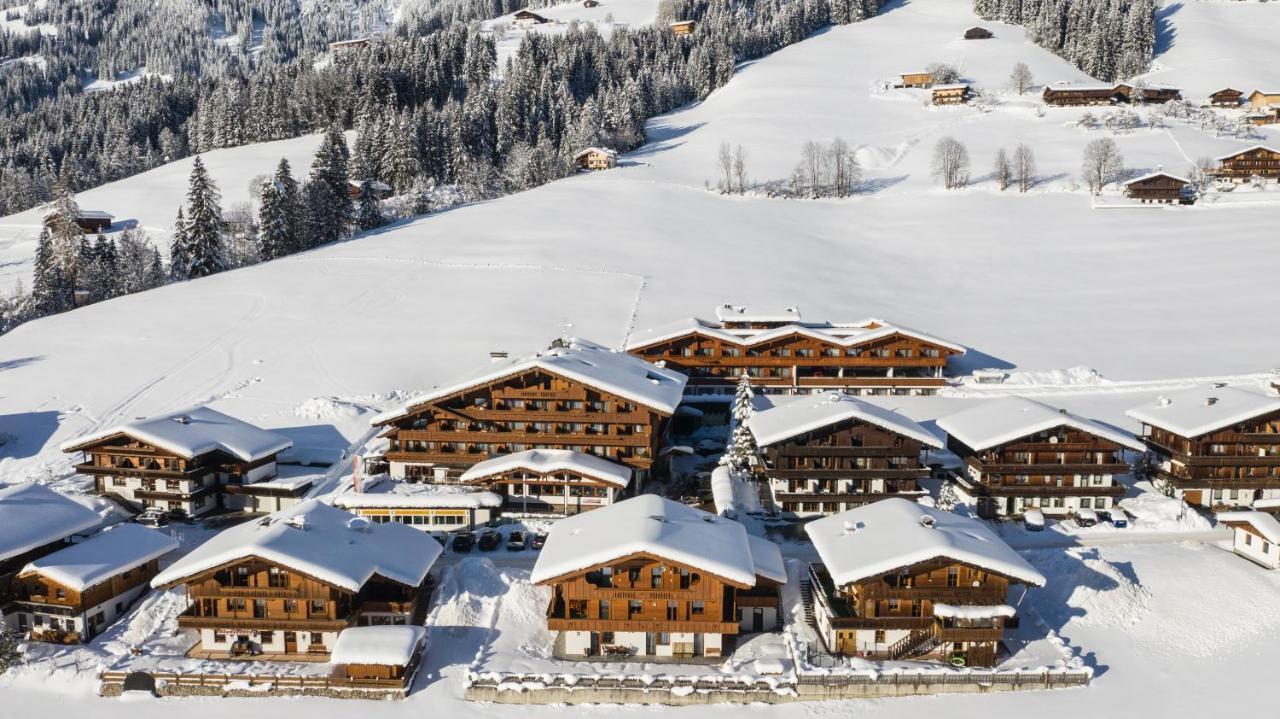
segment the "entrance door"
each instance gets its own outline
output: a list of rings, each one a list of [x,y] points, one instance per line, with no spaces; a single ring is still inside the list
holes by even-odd
[[[590,632],[590,640],[588,654],[590,656],[596,656],[600,654],[600,634],[597,632]]]
[[[752,614],[752,632],[764,632],[764,609],[761,607],[754,607]]]
[[[297,654],[297,637],[295,632],[288,631],[284,633],[284,642],[285,648],[284,650],[286,654]]]
[[[653,656],[656,652],[656,648],[655,633],[651,632],[646,633],[646,655]]]
[[[701,633],[694,633],[693,650],[693,656],[702,656],[704,653],[704,635]]]

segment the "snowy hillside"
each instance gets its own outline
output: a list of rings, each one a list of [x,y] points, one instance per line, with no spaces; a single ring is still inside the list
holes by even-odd
[[[1255,89],[1271,90],[1277,84],[1276,67],[1280,59],[1280,49],[1275,40],[1276,27],[1280,27],[1280,6],[1272,2],[1235,2],[1228,0],[1166,0],[1157,12],[1157,51],[1152,70],[1143,77],[1152,82],[1178,85],[1192,96],[1199,98],[1224,87],[1234,87],[1247,93]]]
[[[497,45],[499,71],[503,68],[508,58],[515,55],[524,37],[528,34],[561,34],[567,31],[571,23],[591,24],[606,39],[615,27],[635,27],[652,24],[656,17],[658,8],[658,0],[615,0],[603,1],[593,7],[587,7],[579,0],[534,8],[533,12],[551,22],[524,27],[515,26],[513,13],[482,23],[484,29],[494,34]]]

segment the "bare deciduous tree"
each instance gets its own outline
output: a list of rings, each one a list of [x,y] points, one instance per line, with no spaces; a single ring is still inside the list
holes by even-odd
[[[1035,163],[1033,151],[1028,145],[1021,143],[1015,149],[1013,157],[1013,167],[1014,175],[1019,192],[1026,192],[1035,184]]]
[[[733,172],[734,178],[737,184],[737,193],[744,193],[747,185],[747,174],[746,165],[747,153],[743,146],[739,145],[735,147],[733,158]]]
[[[820,143],[811,140],[806,142],[802,147],[801,160],[796,170],[797,186],[796,190],[798,194],[806,194],[812,197],[818,196],[824,183],[824,152]]]
[[[1028,91],[1032,87],[1034,80],[1030,68],[1023,62],[1017,62],[1013,67],[1010,78],[1011,86],[1014,91],[1021,95]]]
[[[1004,148],[1000,148],[996,155],[994,163],[994,177],[1000,190],[1003,191],[1007,190],[1011,183],[1013,172],[1008,155]]]
[[[844,197],[852,193],[860,181],[860,166],[848,143],[841,138],[835,138],[827,148],[827,154],[828,174],[831,181],[832,193],[837,197]]]
[[[717,165],[722,176],[719,189],[723,192],[733,192],[733,155],[731,147],[728,142],[722,142],[719,147],[717,155]]]
[[[1090,142],[1084,150],[1082,166],[1082,177],[1088,185],[1091,192],[1098,193],[1107,184],[1119,179],[1123,168],[1123,158],[1115,141],[1110,138],[1102,138]]]
[[[952,65],[945,63],[932,63],[926,67],[926,71],[931,75],[933,84],[948,84],[957,82],[960,78],[960,74],[957,68]]]
[[[947,136],[939,140],[935,147],[932,164],[933,174],[941,179],[945,189],[953,189],[961,187],[968,183],[970,162],[967,149],[964,145],[953,137]]]

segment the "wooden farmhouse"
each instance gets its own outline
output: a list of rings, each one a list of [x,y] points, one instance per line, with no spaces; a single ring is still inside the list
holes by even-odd
[[[1163,85],[1123,85],[1116,85],[1117,89],[1128,88],[1128,98],[1131,103],[1160,104],[1181,99],[1181,92],[1179,88]]]
[[[1191,183],[1188,179],[1160,171],[1140,176],[1125,183],[1124,187],[1126,196],[1144,203],[1156,203],[1173,204],[1189,202],[1193,199]]]
[[[831,392],[798,399],[753,414],[747,425],[760,449],[761,462],[757,467],[767,480],[772,502],[786,517],[809,518],[837,513],[863,504],[897,496],[915,497],[923,493],[917,481],[929,475],[921,456],[929,448],[942,448],[939,439],[905,416],[845,394]]]
[[[805,524],[805,528],[822,562],[810,566],[814,618],[825,647],[833,654],[879,660],[919,659],[941,661],[960,666],[993,666],[998,663],[1004,631],[1016,621],[1017,609],[1009,601],[1012,585],[1044,586],[1045,578],[1007,545],[983,522],[897,498],[864,506]]]
[[[611,505],[620,500],[629,490],[632,472],[631,468],[594,455],[563,449],[532,449],[496,457],[474,465],[462,474],[459,481],[464,484],[482,487],[500,496],[503,509],[507,512],[570,515]]]
[[[1120,91],[1116,85],[1085,84],[1071,85],[1061,84],[1045,86],[1042,93],[1042,99],[1045,104],[1051,106],[1078,106],[1109,105],[1128,100],[1127,85]]]
[[[521,10],[514,14],[513,20],[514,24],[518,27],[526,28],[541,24],[546,24],[551,22],[549,19],[528,10]]]
[[[931,88],[934,82],[933,73],[925,71],[914,71],[900,74],[900,81],[897,87],[904,88]]]
[[[83,461],[75,466],[76,472],[93,478],[97,494],[110,495],[132,505],[178,511],[194,517],[219,508],[265,511],[296,503],[311,481],[277,482],[277,454],[293,446],[290,439],[205,407],[197,407],[112,427],[64,444],[63,452],[83,452]]]
[[[1248,105],[1251,109],[1257,111],[1261,111],[1278,106],[1280,106],[1280,91],[1275,92],[1269,91],[1255,90],[1247,96]]]
[[[1280,397],[1262,394],[1232,386],[1202,386],[1164,396],[1128,410],[1126,414],[1142,423],[1144,440],[1154,456],[1156,477],[1170,481],[1188,504],[1215,510],[1251,507],[1255,501],[1280,498]]]
[[[378,682],[396,681],[408,686],[417,669],[425,647],[426,631],[425,626],[392,625],[352,627],[344,630],[339,634],[329,660],[335,667],[335,676],[359,681]]]
[[[1234,108],[1239,106],[1243,100],[1244,94],[1242,91],[1227,87],[1214,92],[1209,95],[1209,103],[1214,106],[1219,107]]]
[[[28,563],[18,575],[15,584],[16,604],[5,613],[21,632],[27,633],[32,640],[61,643],[87,642],[123,615],[134,601],[149,590],[149,583],[158,571],[158,559],[178,547],[178,542],[167,534],[137,524],[125,523]]]
[[[92,234],[107,230],[113,224],[114,216],[104,211],[79,209],[73,221],[85,234]],[[47,227],[51,227],[61,219],[58,212],[54,211],[46,214],[43,219],[43,224]]]
[[[157,575],[151,582],[157,590],[183,586],[190,605],[178,618],[179,628],[196,631],[200,641],[187,655],[211,660],[238,657],[289,660],[328,657],[345,628],[360,626],[419,624],[424,615],[428,572],[442,551],[440,544],[425,533],[395,523],[377,524],[312,499],[294,508],[224,530]]]
[[[674,35],[679,36],[690,35],[696,30],[696,21],[693,20],[674,21],[669,24],[670,32]]]
[[[583,0],[583,8],[593,8],[598,7],[600,3],[596,0]]]
[[[1260,511],[1219,512],[1216,517],[1218,523],[1232,528],[1233,532],[1232,548],[1235,553],[1252,561],[1268,569],[1280,569],[1280,522],[1274,514]]]
[[[1220,166],[1211,173],[1217,178],[1234,182],[1246,182],[1255,179],[1275,181],[1280,180],[1280,149],[1262,145],[1256,145],[1249,148],[1216,158]]]
[[[387,459],[392,477],[451,482],[472,465],[493,457],[533,449],[566,449],[602,457],[632,468],[638,485],[645,481],[658,455],[667,423],[680,402],[686,380],[685,375],[581,339],[558,340],[546,349],[525,357],[498,359],[467,379],[437,389],[373,420],[389,440]]]
[[[349,40],[339,41],[329,43],[328,48],[330,53],[336,57],[337,56],[353,53],[369,46],[371,42],[371,38],[367,37],[362,37]]]
[[[771,393],[804,393],[835,388],[858,394],[934,395],[944,383],[943,372],[949,358],[964,354],[964,346],[875,318],[849,323],[805,322],[796,308],[760,311],[726,304],[716,310],[716,322],[693,318],[638,334],[626,351],[653,362],[659,362],[690,377],[688,393],[730,393],[742,374],[748,375],[753,386]]]
[[[583,150],[574,156],[574,164],[578,169],[591,171],[613,169],[617,164],[617,154],[614,150],[591,147]]]
[[[435,533],[473,530],[501,516],[502,497],[492,492],[482,491],[467,491],[461,487],[397,480],[384,475],[359,484],[351,491],[344,492],[333,499],[333,505],[378,524],[393,522],[403,524],[425,532]]]
[[[376,180],[371,180],[369,184],[374,197],[379,200],[384,200],[390,197],[393,192],[393,188],[386,183]],[[355,180],[348,180],[348,191],[350,199],[354,201],[358,201],[362,199],[363,191],[363,182]]]
[[[977,40],[990,39],[995,36],[991,31],[983,27],[975,26],[966,30],[963,37],[967,40]]]
[[[0,621],[17,630],[17,612],[12,603],[16,597],[15,578],[31,562],[70,545],[73,540],[89,534],[101,523],[100,517],[87,507],[44,486],[33,482],[0,488],[0,592]]]
[[[931,89],[931,104],[936,105],[953,105],[966,103],[970,96],[971,92],[970,86],[965,83],[954,83],[952,84],[933,85]]]
[[[1049,515],[1068,516],[1082,509],[1105,510],[1114,507],[1126,490],[1115,479],[1132,471],[1123,457],[1124,449],[1142,453],[1146,447],[1133,436],[1074,414],[1021,396],[990,400],[938,420],[937,425],[948,434],[947,448],[962,460],[960,472],[952,479],[962,500],[976,505],[978,516],[991,518],[1022,514],[1028,508],[1037,508]]]
[[[594,511],[576,515],[556,522],[532,572],[532,581],[553,591],[547,614],[549,630],[561,633],[556,650],[567,657],[722,657],[731,654],[736,638],[743,633],[773,631],[779,627],[778,588],[788,580],[779,548],[769,540],[749,535],[741,524],[649,493]]]

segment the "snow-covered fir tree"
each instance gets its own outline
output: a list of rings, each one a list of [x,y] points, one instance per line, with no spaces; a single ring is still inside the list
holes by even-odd
[[[54,255],[51,229],[45,227],[39,235],[34,259],[34,281],[32,287],[32,299],[35,313],[39,316],[51,315],[72,308],[73,293]]]
[[[184,215],[183,209],[179,206],[170,243],[169,256],[169,278],[175,281],[190,279],[189,271],[190,263],[188,252],[187,225]]]
[[[960,503],[960,499],[956,491],[952,482],[944,480],[935,503],[935,507],[944,511],[953,512]]]
[[[224,228],[220,195],[200,157],[195,157],[190,177],[186,201],[186,221],[184,233],[186,268],[185,276],[192,279],[212,275],[227,269],[223,234]]]
[[[360,195],[357,219],[357,226],[364,231],[371,230],[384,225],[386,221],[381,211],[381,202],[377,197],[371,180],[365,179],[360,186]]]
[[[748,375],[742,374],[736,389],[731,414],[733,419],[730,440],[721,462],[736,472],[744,472],[749,468],[751,458],[757,454],[757,445],[747,424],[754,410],[752,402],[754,395]]]
[[[270,260],[290,254],[293,247],[293,241],[290,235],[289,218],[283,195],[283,189],[273,177],[263,182],[260,188],[258,198],[259,203],[258,216],[258,253],[262,260]]]

